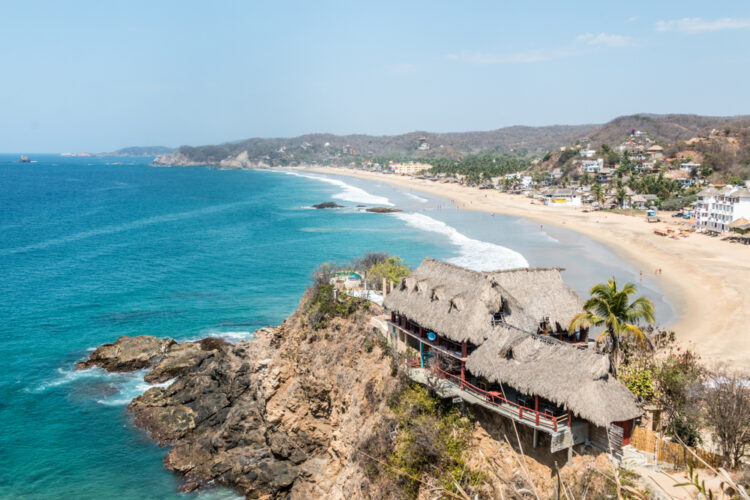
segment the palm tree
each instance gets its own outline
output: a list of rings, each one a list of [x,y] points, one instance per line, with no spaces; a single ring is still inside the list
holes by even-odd
[[[643,295],[630,302],[630,295],[636,293],[636,285],[627,282],[619,291],[616,278],[612,277],[607,283],[603,283],[593,286],[590,292],[591,296],[584,304],[584,312],[580,313],[573,318],[569,328],[571,332],[579,328],[587,328],[591,326],[604,326],[605,330],[596,340],[597,344],[602,341],[606,341],[610,359],[611,372],[617,377],[617,366],[620,360],[620,345],[621,337],[630,336],[641,342],[645,342],[645,335],[638,325],[642,320],[650,324],[654,322],[654,306],[652,301]]]
[[[592,194],[593,194],[596,201],[600,203],[604,200],[604,195],[602,185],[597,182],[592,187]]]

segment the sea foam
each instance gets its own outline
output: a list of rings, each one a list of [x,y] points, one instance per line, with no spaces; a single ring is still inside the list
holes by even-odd
[[[458,247],[459,255],[447,260],[451,263],[472,269],[486,271],[490,270],[507,269],[529,267],[528,261],[519,253],[503,246],[470,238],[443,222],[420,213],[397,213],[392,215],[402,220],[411,226],[421,230],[446,235],[452,243]]]
[[[98,367],[88,369],[78,370],[57,369],[58,376],[54,379],[38,386],[29,392],[43,392],[51,388],[71,384],[84,384],[89,385],[99,382],[105,382],[116,390],[96,401],[100,404],[110,406],[123,406],[128,404],[136,397],[142,394],[152,387],[168,387],[176,379],[171,379],[165,382],[151,385],[143,380],[147,370],[139,370],[132,372],[120,372],[114,373],[108,372]]]
[[[342,192],[333,195],[332,198],[358,203],[377,205],[393,206],[388,198],[371,194],[360,188],[351,185],[339,180],[325,177],[289,171],[284,171],[284,174],[316,180],[337,186],[342,189]]]
[[[427,199],[412,193],[406,192],[405,194],[413,199],[414,199],[422,203],[426,203],[430,200]]]

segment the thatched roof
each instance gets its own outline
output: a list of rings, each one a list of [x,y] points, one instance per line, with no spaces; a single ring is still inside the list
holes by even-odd
[[[642,412],[630,391],[609,373],[609,360],[606,356],[565,344],[552,341],[547,338],[516,332],[509,332],[504,335],[493,336],[487,340],[468,357],[466,367],[472,374],[483,377],[492,382],[502,382],[526,394],[536,394],[571,410],[575,414],[599,426],[606,426],[613,422],[628,420],[640,416]]]
[[[475,271],[427,258],[385,298],[384,305],[388,309],[404,315],[423,326],[458,342],[467,340],[478,346],[498,328],[492,325],[493,314],[503,310],[507,325],[529,332],[536,332],[541,322],[548,317],[553,328],[566,329],[572,318],[582,310],[582,301],[560,276],[560,268],[529,268],[484,272]]]

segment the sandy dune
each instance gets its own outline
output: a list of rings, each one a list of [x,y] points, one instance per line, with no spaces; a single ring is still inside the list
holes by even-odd
[[[681,344],[691,346],[709,363],[723,362],[733,366],[746,368],[750,367],[750,307],[747,302],[750,297],[750,247],[726,242],[700,234],[692,234],[685,238],[677,239],[655,235],[652,229],[672,226],[670,219],[658,224],[648,224],[644,218],[603,212],[586,213],[572,207],[547,207],[526,197],[450,184],[446,184],[405,177],[330,167],[314,167],[305,170],[328,174],[342,175],[370,180],[419,191],[452,200],[459,208],[514,215],[578,232],[606,245],[620,257],[659,282],[678,310],[678,321],[672,326]],[[656,277],[653,271],[660,267],[663,273]]]

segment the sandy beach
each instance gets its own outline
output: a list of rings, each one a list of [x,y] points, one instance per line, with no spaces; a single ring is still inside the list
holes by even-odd
[[[548,207],[523,196],[399,176],[331,167],[315,167],[304,170],[325,174],[339,175],[374,181],[426,193],[451,200],[458,208],[518,216],[548,225],[560,227],[583,234],[609,247],[616,255],[637,268],[646,276],[656,280],[678,310],[678,321],[668,327],[675,331],[680,344],[694,348],[708,364],[723,363],[738,367],[750,367],[750,310],[745,301],[750,291],[750,248],[700,234],[691,234],[685,238],[675,239],[654,234],[653,228],[677,227],[668,217],[658,224],[648,224],[645,218],[606,212],[585,212],[575,207]],[[662,270],[659,275],[654,274],[656,269]]]

